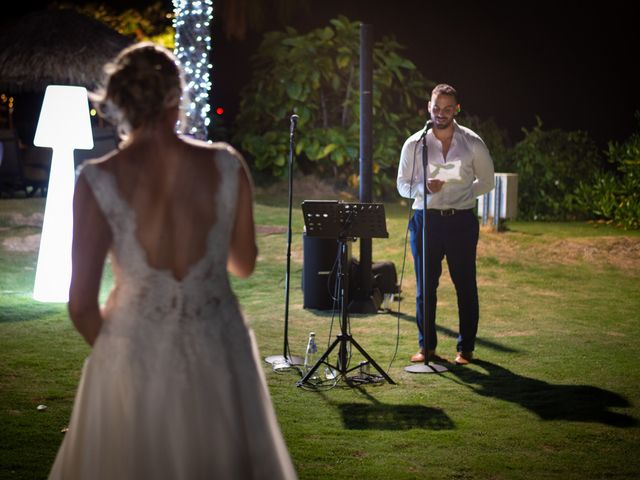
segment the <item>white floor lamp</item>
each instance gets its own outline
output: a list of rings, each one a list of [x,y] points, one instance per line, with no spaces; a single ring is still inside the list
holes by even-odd
[[[73,223],[72,201],[75,182],[74,149],[93,149],[93,140],[90,119],[87,92],[84,87],[50,85],[46,90],[34,140],[34,146],[53,148],[53,150],[42,233],[33,294],[34,299],[43,302],[67,302],[71,275],[71,246]]]

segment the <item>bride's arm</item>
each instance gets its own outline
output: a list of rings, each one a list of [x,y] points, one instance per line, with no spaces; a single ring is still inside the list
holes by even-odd
[[[239,172],[239,181],[238,202],[236,210],[236,215],[230,243],[227,268],[231,273],[242,278],[246,278],[252,274],[254,270],[258,253],[255,236],[255,228],[253,214],[253,198],[251,181],[249,172],[243,160],[239,158],[241,165]]]
[[[103,320],[100,310],[98,297],[105,258],[112,240],[110,228],[85,178],[81,175],[76,185],[73,204],[74,215],[72,253],[72,272],[68,308],[70,317],[75,327],[89,345],[93,345],[100,331]]]

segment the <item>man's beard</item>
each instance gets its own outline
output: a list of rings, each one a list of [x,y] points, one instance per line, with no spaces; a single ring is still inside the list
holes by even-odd
[[[453,119],[447,120],[448,119],[442,120],[440,120],[434,119],[433,124],[436,129],[445,129],[449,127],[453,123]],[[441,123],[441,122],[445,122],[446,123]]]

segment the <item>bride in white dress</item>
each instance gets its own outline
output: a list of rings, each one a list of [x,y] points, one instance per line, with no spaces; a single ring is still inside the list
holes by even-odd
[[[297,478],[274,413],[252,334],[243,318],[229,282],[227,271],[244,278],[252,273],[257,257],[250,176],[240,155],[228,144],[208,144],[180,137],[175,131],[182,88],[181,74],[170,51],[151,44],[139,44],[124,51],[107,69],[108,81],[101,103],[103,111],[129,132],[121,150],[83,167],[77,183],[74,200],[73,270],[68,311],[76,328],[93,349],[82,372],[69,427],[50,473],[50,479],[241,479],[286,479]],[[97,302],[105,257],[110,252],[116,283],[103,309]]]

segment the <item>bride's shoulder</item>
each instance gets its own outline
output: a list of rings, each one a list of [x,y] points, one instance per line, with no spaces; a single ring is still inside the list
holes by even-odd
[[[183,137],[182,139],[189,148],[193,149],[200,154],[208,155],[211,158],[215,158],[220,161],[221,160],[226,163],[238,165],[244,165],[244,160],[242,155],[238,150],[228,143],[224,142],[206,142],[187,137]]]
[[[79,177],[82,173],[96,169],[103,171],[113,172],[114,164],[120,156],[121,151],[115,150],[101,157],[89,159],[77,166],[76,172]]]
[[[215,142],[207,142],[189,137],[184,136],[180,138],[188,145],[192,148],[211,151],[220,152],[224,154],[235,155],[239,155],[239,152],[232,146],[229,143],[221,141]]]
[[[216,153],[215,152],[215,157],[223,159],[223,161],[230,165],[235,169],[239,167],[244,167],[244,159],[239,151],[229,144],[225,142],[217,142],[212,144],[211,144]]]

